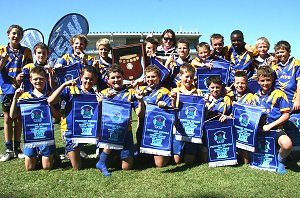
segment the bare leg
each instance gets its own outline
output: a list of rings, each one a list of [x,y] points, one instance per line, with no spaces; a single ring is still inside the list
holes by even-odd
[[[75,150],[68,153],[69,158],[71,162],[72,166],[74,170],[78,170],[81,169],[81,161],[80,152],[80,148],[76,148]]]
[[[170,157],[164,156],[154,155],[154,159],[156,167],[161,168],[161,167],[165,167],[169,162],[170,161]]]

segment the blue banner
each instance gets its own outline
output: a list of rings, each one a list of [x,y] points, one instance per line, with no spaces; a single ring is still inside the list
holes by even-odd
[[[63,56],[65,54],[71,53],[72,51],[72,47],[69,41],[70,41],[71,37],[78,34],[84,34],[84,35],[88,34],[89,30],[89,25],[87,19],[83,16],[79,14],[75,13],[71,13],[71,14],[66,15],[59,20],[55,25],[52,30],[48,41],[48,46],[50,51],[48,60],[55,63],[58,58]]]
[[[70,80],[78,78],[80,76],[81,68],[82,70],[82,65],[80,63],[76,63],[74,64],[69,66],[65,66],[61,68],[55,68],[56,78],[57,83],[58,81],[59,86],[65,82]]]
[[[160,71],[161,75],[160,82],[163,82],[169,74],[170,71],[162,64],[154,57],[150,57],[150,64],[156,65]]]
[[[34,47],[37,43],[42,42],[44,42],[44,37],[42,33],[38,30],[34,28],[29,28],[23,31],[23,37],[21,41],[20,42],[21,45],[26,47],[30,49],[32,53],[33,61],[34,62],[36,62],[34,51]]]
[[[259,91],[260,90],[260,86],[257,81],[258,80],[250,79],[248,81],[248,87],[247,87],[250,91],[251,93],[255,93]]]
[[[180,94],[179,97],[179,104],[178,121],[176,124],[176,134],[175,136],[176,140],[195,143],[202,144],[202,128],[204,120],[205,105],[205,101],[203,96],[197,96]]]
[[[287,135],[290,137],[293,143],[293,149],[295,150],[299,150],[300,144],[300,114],[291,114],[289,119],[284,125],[284,127],[286,130]]]
[[[131,115],[131,103],[127,101],[108,99],[103,97],[102,102],[101,130],[100,137],[100,141],[98,145],[101,148],[106,148],[119,150],[123,149],[126,133],[128,133]]]
[[[252,156],[252,161],[250,165],[251,168],[253,168],[271,171],[276,171],[278,166],[276,150],[276,135],[277,131],[276,130],[272,130],[269,132],[264,132],[260,131],[257,135],[256,143],[255,147],[255,151]]]
[[[255,148],[255,140],[261,115],[262,115],[262,107],[258,106],[254,106],[240,103],[239,102],[235,102],[233,106],[233,113],[235,128],[236,143],[236,147],[239,148],[249,151],[254,152]]]
[[[175,118],[175,110],[165,109],[159,108],[158,106],[150,104],[146,104],[146,111],[145,115],[143,132],[141,145],[140,152],[145,153],[166,156],[171,156],[172,142],[172,135]]]
[[[30,81],[30,73],[28,68],[23,68],[22,73],[23,71],[24,76],[23,77],[22,83],[23,81],[23,87],[22,85],[23,92],[28,92],[32,87],[32,85]]]
[[[52,121],[52,117],[49,105],[48,106],[47,98],[31,98],[33,99],[22,100],[24,99],[19,100],[18,104],[20,107],[23,127],[24,147],[32,148],[43,145],[54,145],[54,130]]]
[[[97,133],[98,127],[98,120],[99,116],[98,111],[98,105],[99,107],[95,94],[74,94],[72,98],[72,142],[77,143],[90,143],[95,144],[96,142]]]
[[[205,122],[204,127],[204,129],[206,136],[208,151],[208,155],[209,167],[215,167],[222,166],[233,165],[237,164],[236,152],[236,148],[234,134],[233,119],[228,119],[223,122],[221,122],[217,120]]]

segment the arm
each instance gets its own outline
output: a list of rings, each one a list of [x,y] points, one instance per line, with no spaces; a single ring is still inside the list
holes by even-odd
[[[6,64],[6,59],[7,61],[9,54],[7,52],[3,52],[5,53],[2,53],[0,63],[0,71],[4,68]]]
[[[300,110],[300,80],[297,81],[297,86],[296,95],[295,102],[294,102],[292,111],[295,111]]]
[[[266,131],[270,131],[273,128],[277,126],[281,125],[289,119],[290,115],[288,112],[283,112],[281,116],[282,117],[280,117],[276,120],[273,122],[269,124],[263,125],[263,131],[268,132]]]
[[[138,107],[136,111],[137,116],[139,117],[143,117],[145,112],[145,105],[143,100],[143,96],[140,90],[136,90],[135,95],[138,101]]]
[[[20,113],[20,112],[17,106],[17,101],[22,94],[23,92],[24,91],[20,88],[18,88],[15,92],[12,102],[10,109],[10,114],[9,114],[12,119],[15,119]]]

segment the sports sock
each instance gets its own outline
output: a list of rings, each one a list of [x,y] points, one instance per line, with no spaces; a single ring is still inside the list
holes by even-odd
[[[11,150],[12,151],[13,150],[13,146],[12,141],[8,141],[4,143],[6,144],[5,145],[7,150]]]
[[[22,142],[14,140],[14,148],[16,151],[19,147],[20,149],[20,143]]]
[[[281,154],[282,153],[278,153],[278,157],[277,155],[278,161],[278,167],[277,172],[280,174],[286,174],[286,171],[284,163],[285,159]]]
[[[105,176],[109,176],[113,175],[108,171],[106,164],[106,161],[109,155],[110,154],[106,153],[103,151],[100,156],[99,160],[96,165],[96,168],[100,170],[103,174]]]

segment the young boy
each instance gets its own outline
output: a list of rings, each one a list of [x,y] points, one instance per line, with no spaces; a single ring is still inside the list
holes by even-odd
[[[259,105],[265,107],[264,111],[268,114],[266,122],[262,127],[262,130],[266,132],[272,129],[282,129],[282,125],[289,119],[289,115],[290,109],[288,99],[286,95],[283,91],[274,89],[273,86],[273,76],[271,68],[268,66],[262,66],[257,69],[258,82],[261,88],[254,96],[253,101],[254,105]],[[285,174],[286,172],[284,163],[286,158],[292,150],[292,142],[290,138],[286,134],[283,129],[277,133],[277,142],[280,147],[278,155],[278,168],[277,172],[280,174]]]
[[[123,85],[124,73],[119,65],[113,64],[107,69],[107,80],[110,87],[106,89],[101,92],[105,97],[111,98],[116,100],[120,100],[132,102],[135,111],[138,117],[144,116],[144,111],[143,96],[139,90],[129,89]],[[120,152],[120,157],[122,161],[122,170],[130,170],[133,166],[133,154],[134,148],[132,131],[130,122],[127,134],[126,133],[124,148]],[[111,174],[108,170],[106,164],[108,157],[112,150],[105,147],[100,155],[100,158],[96,165],[96,167],[102,172],[104,176],[111,176]]]
[[[83,144],[78,144],[72,143],[72,127],[70,123],[72,122],[73,116],[71,112],[72,108],[72,99],[73,95],[78,94],[93,94],[95,93],[93,88],[97,81],[97,72],[95,68],[91,66],[85,66],[82,70],[80,75],[81,85],[76,85],[76,79],[64,82],[60,87],[58,87],[48,99],[48,103],[51,104],[55,103],[59,99],[66,101],[65,111],[62,115],[61,122],[61,131],[65,139],[65,150],[71,162],[72,166],[74,170],[79,170],[81,167],[80,149]]]
[[[13,99],[12,104],[10,110],[10,115],[12,119],[16,118],[16,117],[20,116],[20,110],[17,106],[17,100],[22,99],[37,98],[48,97],[50,93],[45,89],[46,81],[46,73],[42,67],[36,67],[31,70],[30,75],[30,81],[34,89],[27,92],[23,92],[22,88],[18,88],[15,93]],[[48,146],[44,145],[45,146],[38,146],[34,148],[30,148],[24,147],[25,161],[25,169],[28,171],[34,170],[36,166],[37,162],[37,156],[40,155],[42,156],[42,165],[43,169],[47,169],[48,170],[52,169],[53,163],[53,157],[55,153],[55,145]],[[51,106],[52,115],[57,118],[61,115]]]
[[[176,83],[180,81],[180,79],[178,75],[180,71],[180,66],[184,63],[189,63],[190,61],[189,51],[190,51],[189,45],[189,41],[186,39],[182,39],[179,39],[177,43],[177,48],[178,58],[175,58],[174,60],[174,55],[172,54],[169,56],[165,64],[165,67],[169,69],[170,69],[170,73],[169,78],[167,81],[170,83],[170,87],[174,88],[176,87]]]
[[[161,74],[159,69],[154,65],[150,65],[145,68],[145,73],[146,77],[145,79],[147,86],[140,86],[138,87],[142,94],[144,103],[148,103],[155,104],[160,107],[162,108],[166,106],[171,106],[170,93],[170,91],[160,85],[160,79]],[[154,155],[154,161],[156,166],[160,168],[166,166],[169,162],[170,158],[165,156]],[[139,118],[139,123],[137,131],[137,143],[138,151],[140,146],[142,138],[142,134],[144,125],[144,119],[140,117]]]
[[[291,51],[291,47],[289,43],[286,41],[279,41],[275,46],[275,55],[278,60],[278,62],[276,66],[275,64],[272,68],[276,74],[275,87],[275,89],[279,89],[283,91],[287,96],[289,101],[291,111],[299,111],[300,109],[300,81],[299,83],[300,77],[300,61],[292,56],[290,55]]]
[[[213,51],[211,51],[211,57],[214,59],[226,59],[227,56],[228,58],[228,53],[229,53],[227,45],[225,48],[224,45],[224,37],[220,34],[212,34],[210,37],[210,42],[213,49]]]
[[[195,69],[194,67],[187,63],[183,63],[180,68],[180,73],[179,75],[181,80],[177,87],[172,89],[171,94],[172,106],[178,108],[179,102],[177,102],[178,97],[179,99],[179,94],[191,95],[202,96],[202,94],[201,90],[196,88],[195,85],[194,81]],[[194,163],[197,152],[200,148],[199,144],[179,141],[174,138],[173,139],[173,151],[175,164],[179,164],[182,160],[182,156],[184,158],[185,164],[189,165]]]
[[[210,69],[213,67],[213,63],[210,61],[211,62],[207,63],[207,59],[211,58],[210,57],[210,48],[209,44],[205,42],[202,42],[197,45],[197,57],[196,57],[192,60],[191,65],[195,67],[206,67]]]
[[[158,40],[154,37],[147,37],[144,42],[144,46],[146,54],[146,66],[150,65],[150,58],[152,57],[156,57],[158,59],[156,56],[156,52],[158,44]],[[161,63],[161,60],[160,61]]]
[[[4,115],[4,135],[6,151],[4,155],[0,159],[0,161],[7,161],[13,158],[14,156],[23,158],[24,156],[20,148],[21,130],[21,118],[20,116],[13,119],[9,117],[9,112],[11,104],[16,88],[20,85],[22,80],[22,76],[21,71],[25,64],[32,63],[32,54],[29,48],[24,47],[19,44],[23,36],[23,28],[18,25],[11,25],[7,31],[7,35],[9,39],[9,44],[6,46],[0,46],[0,72],[1,70],[0,79],[0,94],[3,94],[2,108]],[[14,136],[14,143],[12,140]]]

